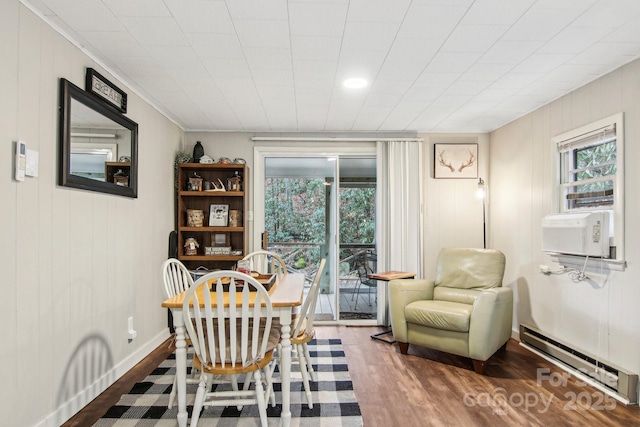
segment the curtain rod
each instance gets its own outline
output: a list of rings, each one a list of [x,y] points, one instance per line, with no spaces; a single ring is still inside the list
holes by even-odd
[[[400,137],[396,138],[345,138],[335,137],[337,138],[329,137],[252,137],[252,141],[305,141],[328,142],[375,142],[380,141],[385,142],[403,140],[401,141],[423,142],[423,138],[404,138]]]

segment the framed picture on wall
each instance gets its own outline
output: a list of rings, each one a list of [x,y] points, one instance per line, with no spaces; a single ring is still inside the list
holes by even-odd
[[[229,205],[223,204],[210,204],[209,226],[219,226],[226,227],[228,223],[228,217]]]
[[[434,144],[434,178],[463,178],[472,179],[478,177],[478,144]]]

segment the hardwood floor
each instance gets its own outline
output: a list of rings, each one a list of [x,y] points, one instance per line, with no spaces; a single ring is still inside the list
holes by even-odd
[[[370,335],[383,329],[375,327],[319,326],[315,329],[319,338],[341,338],[354,388],[366,427],[411,426],[623,426],[640,425],[640,409],[636,406],[626,406],[565,373],[522,347],[515,341],[510,341],[504,351],[500,351],[489,360],[484,375],[477,375],[468,359],[409,345],[409,354],[401,355],[397,347],[371,339]],[[141,380],[172,351],[166,342],[63,426],[90,426],[136,382]]]

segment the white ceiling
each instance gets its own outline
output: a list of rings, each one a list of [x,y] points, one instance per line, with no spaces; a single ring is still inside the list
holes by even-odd
[[[81,45],[114,74],[186,130],[287,131],[374,131],[485,132],[495,129],[640,56],[640,0],[224,0],[20,0]],[[351,76],[362,76],[372,83],[360,91],[344,89],[340,82]]]

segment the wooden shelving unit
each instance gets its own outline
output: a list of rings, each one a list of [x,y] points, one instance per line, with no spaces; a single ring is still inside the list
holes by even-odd
[[[246,227],[246,213],[248,205],[247,191],[204,191],[207,182],[215,183],[219,186],[220,181],[227,187],[227,179],[232,177],[236,171],[242,176],[242,190],[247,182],[248,168],[242,164],[214,164],[184,163],[179,165],[178,176],[179,190],[177,194],[178,204],[178,258],[190,269],[195,269],[201,266],[210,269],[227,269],[232,267],[236,262],[244,257],[248,243],[248,235]],[[228,205],[227,226],[209,226],[210,206],[215,205]],[[228,254],[206,255],[206,247],[216,247],[214,240],[216,234],[225,235],[225,242],[224,247],[230,247],[236,254]],[[201,210],[203,214],[203,226],[188,226],[188,214],[189,210]],[[198,244],[196,255],[187,255],[185,245],[188,238],[194,238]],[[196,178],[201,178],[203,191],[189,190],[189,179],[194,177],[194,173]],[[232,210],[240,212],[241,220],[237,226],[229,226],[229,217]],[[215,188],[212,183],[211,188]]]

